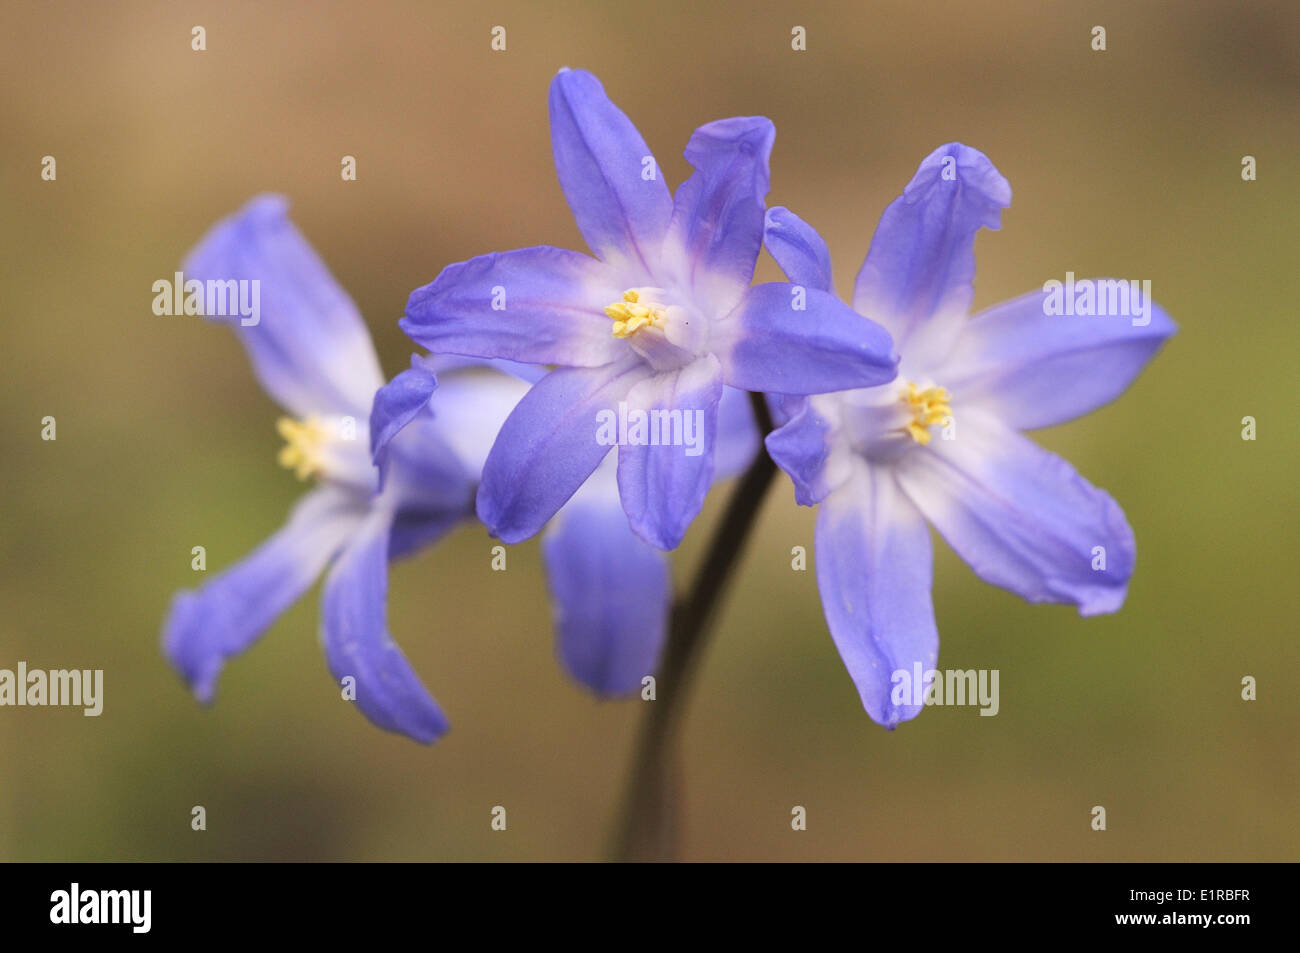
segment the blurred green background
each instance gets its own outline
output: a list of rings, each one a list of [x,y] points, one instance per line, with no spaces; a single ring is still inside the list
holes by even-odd
[[[278,526],[303,486],[275,464],[277,409],[259,389],[233,336],[192,318],[154,316],[151,289],[211,224],[262,190],[288,194],[298,223],[366,314],[389,375],[415,350],[395,326],[409,293],[451,261],[538,242],[583,248],[553,175],[546,111],[547,83],[560,65],[590,67],[642,130],[674,186],[687,172],[679,153],[694,126],[731,114],[767,114],[778,126],[769,203],[791,206],[828,237],[840,288],[849,288],[879,214],[933,147],[956,138],[986,151],[1015,189],[1002,231],[978,239],[977,308],[1066,273],[1146,278],[1182,330],[1119,403],[1036,437],[1121,502],[1139,538],[1139,565],[1123,612],[1084,621],[1066,607],[1034,607],[981,583],[940,541],[934,584],[943,667],[1000,669],[1001,713],[936,707],[890,734],[866,718],[822,622],[813,572],[790,571],[790,547],[812,544],[813,511],[796,508],[784,477],[771,496],[707,653],[686,729],[685,856],[692,859],[1300,860],[1297,808],[1296,360],[1300,202],[1300,10],[1295,3],[955,2],[628,4],[553,1],[545,4],[315,3],[4,4],[0,10],[2,235],[0,666],[104,668],[106,705],[96,720],[75,709],[0,709],[0,858],[29,860],[262,859],[594,859],[603,855],[643,703],[590,700],[556,666],[537,542],[511,547],[508,573],[491,573],[487,533],[469,528],[392,572],[390,628],[453,721],[452,734],[431,749],[376,730],[340,699],[317,646],[318,588],[227,670],[214,708],[197,707],[158,653],[158,628],[173,591],[198,584],[189,549],[205,544],[210,572],[229,566]],[[718,492],[673,562],[687,580],[722,501]],[[342,155],[357,156],[358,181],[340,181]],[[508,808],[509,831],[491,832],[489,811]],[[1091,806],[1107,807],[1108,831],[1090,830]],[[808,808],[808,831],[790,831],[794,804]],[[208,831],[190,830],[191,806],[206,806]],[[1240,700],[1242,676],[1258,678],[1258,701]],[[58,441],[40,440],[42,416],[57,417]],[[1258,182],[1240,179],[1245,154],[1258,157]],[[507,52],[491,52],[489,31],[507,27]],[[1107,52],[1089,49],[1095,24],[1107,27]],[[206,27],[207,51],[190,50],[191,26]],[[807,28],[807,52],[790,50],[793,25]],[[57,157],[57,182],[39,178],[45,154]],[[1258,441],[1239,438],[1246,414],[1258,418]]]

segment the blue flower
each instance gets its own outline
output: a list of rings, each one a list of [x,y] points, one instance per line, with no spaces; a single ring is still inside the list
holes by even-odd
[[[975,267],[972,243],[981,226],[996,230],[1012,195],[1009,185],[983,153],[953,142],[927,156],[903,194],[886,209],[856,281],[852,305],[891,331],[901,356],[897,383],[805,399],[774,399],[780,426],[766,438],[769,453],[794,482],[798,503],[819,506],[816,528],[817,578],[828,627],[871,718],[889,728],[920,713],[916,700],[890,696],[893,672],[931,669],[937,659],[938,637],[931,600],[930,522],[981,578],[1034,602],[1073,603],[1083,616],[1116,611],[1123,603],[1135,560],[1135,538],[1119,506],[1058,457],[1039,448],[1018,431],[1059,424],[1090,411],[1118,397],[1176,328],[1166,313],[1151,302],[1144,322],[1122,313],[1051,317],[1047,291],[1033,292],[968,318]],[[764,243],[790,279],[832,292],[829,254],[819,234],[786,209],[768,212]]]
[[[387,562],[438,539],[471,515],[475,486],[494,433],[526,386],[494,371],[448,366],[438,391],[439,418],[426,409],[436,381],[429,366],[417,359],[370,418],[372,399],[384,382],[373,346],[357,309],[289,219],[283,198],[262,195],[213,228],[183,264],[188,279],[260,282],[261,323],[244,327],[238,318],[218,318],[237,334],[265,391],[289,413],[277,425],[286,442],[278,460],[302,479],[315,478],[317,485],[296,504],[286,524],[244,560],[197,589],[176,595],[163,629],[163,652],[202,702],[211,702],[224,661],[246,650],[329,568],[323,591],[321,635],[328,665],[336,680],[351,678],[357,706],[376,725],[428,744],[447,731],[447,721],[390,636],[386,618]],[[384,466],[383,488],[372,460],[371,433]]]
[[[699,453],[683,453],[683,446],[621,441],[616,467],[619,495],[633,532],[659,549],[675,548],[699,509],[712,480],[716,420],[723,387],[806,395],[882,383],[894,378],[897,364],[889,336],[823,291],[776,282],[749,288],[762,237],[773,125],[762,117],[728,118],[695,131],[684,153],[695,172],[671,198],[650,150],[628,118],[609,100],[597,78],[582,70],[564,70],[551,83],[550,108],[553,151],[560,184],[594,257],[545,245],[484,256],[447,267],[432,284],[412,292],[401,327],[429,351],[557,366],[529,392],[508,419],[486,463],[477,502],[480,519],[502,540],[515,543],[536,534],[606,457],[611,443],[598,437],[598,421],[621,404],[633,412],[697,414],[705,433]]]

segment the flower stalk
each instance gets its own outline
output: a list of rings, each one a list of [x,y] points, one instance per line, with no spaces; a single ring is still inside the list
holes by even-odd
[[[777,468],[762,445],[733,492],[689,591],[674,605],[668,638],[656,680],[656,696],[641,726],[616,835],[613,859],[627,861],[669,861],[677,859],[681,824],[681,770],[677,742],[686,702],[701,653],[707,640],[711,618],[742,553]],[[774,428],[770,413],[762,394],[750,393],[750,401],[762,437]]]

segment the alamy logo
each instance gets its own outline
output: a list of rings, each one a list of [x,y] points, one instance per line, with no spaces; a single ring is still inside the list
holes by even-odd
[[[686,456],[700,456],[704,449],[704,411],[700,409],[689,410],[675,409],[629,409],[626,401],[619,401],[618,410],[603,409],[597,412],[596,419],[597,426],[596,441],[601,446],[684,446]]]
[[[67,891],[58,889],[51,894],[50,922],[54,924],[90,924],[94,925],[115,924],[130,924],[134,933],[149,933],[151,926],[151,890],[81,890],[79,884],[74,882]]]
[[[1145,327],[1151,322],[1151,280],[1085,279],[1076,281],[1073,272],[1067,272],[1064,283],[1053,279],[1044,283],[1043,313],[1048,316],[1074,315],[1087,316],[1130,316],[1132,326]]]
[[[942,672],[932,669],[923,671],[920,662],[914,664],[911,671],[904,669],[894,671],[891,676],[891,702],[896,706],[912,705],[939,706],[951,706],[980,705],[980,716],[995,716],[999,710],[999,670],[949,670]]]
[[[197,279],[185,280],[182,272],[175,272],[173,280],[160,279],[154,282],[152,288],[155,294],[152,307],[155,315],[239,316],[241,325],[246,327],[257,326],[260,321],[260,279],[210,279],[205,282]]]
[[[56,706],[84,707],[84,716],[99,716],[103,708],[103,670],[28,670],[26,661],[19,661],[16,671],[0,668],[0,706]]]

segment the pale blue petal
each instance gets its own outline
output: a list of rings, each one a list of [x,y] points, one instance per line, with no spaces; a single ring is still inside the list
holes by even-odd
[[[978,404],[1014,429],[1023,430],[1059,424],[1095,410],[1122,394],[1177,327],[1164,310],[1152,302],[1149,314],[1141,316],[1118,314],[1082,316],[1044,313],[1045,292],[1037,291],[998,305],[978,314],[967,325],[954,352],[933,377],[953,394],[958,406]]]
[[[245,326],[241,315],[210,316],[233,329],[247,351],[261,385],[279,404],[297,416],[322,413],[363,417],[383,379],[370,337],[356,307],[288,217],[288,202],[280,196],[264,195],[251,200],[240,211],[217,224],[190,253],[182,266],[185,278],[206,282],[255,281],[259,307],[258,324]]]
[[[632,533],[620,502],[611,459],[605,461],[548,525],[542,546],[557,627],[557,654],[567,672],[601,696],[618,696],[640,691],[642,679],[655,673],[667,632],[671,597],[671,579],[666,557]]]
[[[717,332],[726,384],[745,390],[802,395],[834,392],[888,383],[897,376],[898,358],[889,335],[883,328],[857,313],[827,292],[786,283],[767,283],[749,289],[736,311]]]
[[[815,558],[819,591],[830,632],[871,719],[890,729],[920,713],[923,692],[904,692],[904,676],[912,681],[919,665],[923,690],[926,673],[937,663],[938,636],[931,599],[932,557],[929,530],[921,514],[898,488],[887,468],[878,468],[859,461],[848,481],[824,500],[817,511]]]
[[[549,102],[553,154],[560,183],[580,230],[592,251],[605,260],[637,260],[645,267],[656,260],[672,208],[668,189],[645,141],[627,116],[609,99],[598,79],[586,70],[563,70],[552,80]]]
[[[883,214],[856,282],[853,303],[857,311],[883,324],[894,336],[897,348],[911,367],[931,367],[948,351],[970,310],[975,272],[974,239],[980,228],[999,229],[1001,212],[1011,201],[1011,187],[983,153],[955,141],[937,149],[923,161],[901,197],[895,200]]]
[[[547,375],[522,398],[503,425],[485,463],[477,498],[478,516],[491,532],[507,543],[519,542],[536,534],[585,480],[611,448],[598,441],[600,411],[617,411],[617,403],[625,398],[635,383],[651,373],[639,357],[631,357],[617,364],[595,369],[561,368]]]
[[[722,480],[740,473],[750,465],[760,446],[760,436],[748,392],[724,386],[718,409],[718,431],[714,467],[714,481]]]
[[[540,381],[549,371],[539,366],[513,364],[505,361],[494,361],[475,367],[467,367],[444,374],[440,379],[440,391],[430,405],[438,437],[449,446],[464,470],[477,482],[489,453],[504,422],[529,389],[529,383]]]
[[[608,266],[584,254],[546,246],[541,246],[481,256],[446,267],[433,283],[412,291],[400,326],[414,341],[434,352],[530,363],[593,367],[609,363],[628,351],[626,342],[612,335],[611,322],[603,308],[621,298],[623,291]]]
[[[665,252],[671,265],[700,296],[709,300],[713,307],[729,308],[750,283],[762,243],[765,197],[769,189],[769,157],[776,132],[770,120],[762,117],[735,117],[706,124],[694,132],[684,153],[695,172],[677,189]]]
[[[176,594],[163,628],[163,651],[174,669],[184,678],[200,701],[208,704],[214,697],[217,680],[226,660],[250,648],[286,609],[301,597],[362,522],[365,512],[353,495],[328,486],[308,493],[297,503],[285,525],[240,563],[216,575],[198,589]]]
[[[796,503],[806,506],[814,505],[826,497],[848,474],[832,466],[834,443],[838,430],[837,425],[810,400],[803,399],[797,410],[781,425],[768,434],[765,441],[767,451],[777,466],[789,476],[794,484]]]
[[[765,220],[764,245],[783,271],[790,282],[834,294],[832,267],[829,251],[823,239],[814,229],[792,212],[783,207],[774,207],[767,211]]]
[[[653,420],[663,414],[675,416],[680,426],[658,425],[660,445],[620,444],[617,474],[621,498],[633,531],[651,545],[666,550],[675,548],[700,510],[713,478],[718,406],[723,388],[719,362],[710,354],[677,371],[660,373],[635,385],[627,395],[629,415],[642,410]]]
[[[1135,538],[1119,506],[1112,498],[1083,479],[1065,460],[1044,450],[1000,422],[971,409],[955,412],[955,440],[936,439],[904,456],[895,467],[900,485],[946,540],[983,580],[1017,593],[1029,601],[1077,604],[1081,615],[1114,612],[1122,606],[1135,562]]]
[[[372,459],[379,471],[381,489],[385,482],[387,474],[387,449],[390,442],[416,415],[426,408],[437,386],[437,378],[419,355],[413,355],[410,369],[403,371],[376,393],[371,411],[369,425],[370,447]]]
[[[337,685],[347,685],[343,679],[354,678],[355,704],[371,722],[386,730],[402,734],[422,743],[430,743],[448,731],[448,723],[440,708],[421,683],[387,630],[388,563],[390,516],[380,510],[373,513],[331,571],[324,586],[321,633],[327,661]]]

